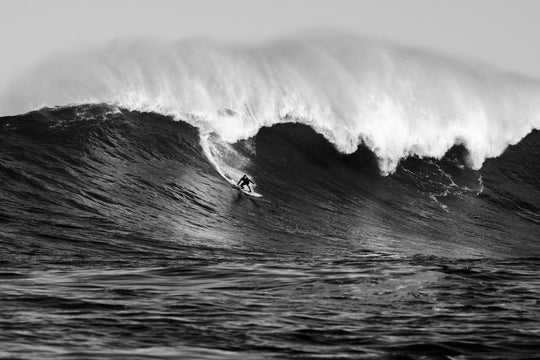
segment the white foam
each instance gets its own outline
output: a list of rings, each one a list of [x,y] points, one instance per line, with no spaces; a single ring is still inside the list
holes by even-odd
[[[292,121],[305,123],[321,133],[342,152],[351,153],[363,141],[377,154],[382,173],[392,172],[402,158],[412,154],[440,158],[453,144],[462,143],[470,150],[472,167],[479,168],[487,157],[497,157],[510,144],[516,143],[534,128],[540,128],[540,86],[538,81],[420,51],[396,47],[352,36],[333,35],[324,36],[307,36],[255,46],[227,46],[210,42],[190,41],[167,43],[152,41],[116,41],[103,48],[51,59],[17,82],[0,99],[0,111],[4,114],[22,113],[42,106],[89,103],[109,103],[134,110],[159,112],[185,120],[200,128],[203,133],[213,132],[229,143],[252,136],[263,126]]]

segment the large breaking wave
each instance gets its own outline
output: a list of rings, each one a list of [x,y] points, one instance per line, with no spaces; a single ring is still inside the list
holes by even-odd
[[[535,80],[499,71],[480,64],[464,62],[419,50],[404,48],[351,35],[335,34],[311,34],[258,45],[229,45],[200,40],[168,43],[151,40],[129,41],[116,41],[103,48],[60,56],[44,63],[16,82],[0,100],[2,114],[16,114],[43,107],[68,104],[103,103],[114,104],[126,109],[161,113],[185,120],[205,133],[215,133],[223,140],[231,143],[254,136],[262,127],[287,122],[297,122],[306,124],[325,136],[341,153],[352,153],[363,143],[376,155],[381,173],[390,173],[395,171],[400,160],[411,155],[440,158],[454,145],[461,144],[468,148],[468,165],[478,170],[486,158],[499,156],[509,144],[515,144],[533,129],[540,129],[540,83]]]
[[[162,43],[149,41],[117,42],[107,47],[52,59],[15,83],[0,100],[0,113],[18,114],[0,118],[0,309],[2,354],[13,357],[112,358],[328,358],[411,359],[504,358],[527,359],[538,355],[538,287],[540,204],[540,132],[538,128],[538,82],[415,50],[409,50],[350,36],[314,35],[257,46],[231,46],[207,42]],[[244,173],[254,179],[263,198],[254,199],[230,187]]]

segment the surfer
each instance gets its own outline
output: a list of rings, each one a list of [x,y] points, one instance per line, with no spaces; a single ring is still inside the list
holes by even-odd
[[[251,183],[256,184],[244,174],[242,178],[238,181],[237,185],[242,189],[245,187],[243,186],[247,186],[249,190],[249,192],[253,192],[252,191],[249,184]]]

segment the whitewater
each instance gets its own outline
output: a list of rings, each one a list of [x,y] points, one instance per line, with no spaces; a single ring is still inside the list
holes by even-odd
[[[105,103],[132,110],[156,112],[186,121],[200,129],[202,133],[214,133],[229,143],[254,136],[261,128],[287,122],[296,122],[308,125],[326,137],[341,153],[354,153],[360,144],[365,144],[376,154],[381,172],[385,174],[394,172],[400,160],[412,155],[440,158],[454,145],[462,144],[469,150],[469,166],[478,170],[487,158],[499,156],[509,144],[515,144],[534,129],[540,128],[540,84],[538,80],[504,72],[480,63],[463,61],[422,50],[402,47],[354,35],[338,33],[311,33],[255,45],[234,45],[199,39],[174,42],[165,42],[154,40],[117,40],[104,47],[51,58],[14,82],[7,93],[0,97],[0,110],[4,115],[21,113],[47,106]]]

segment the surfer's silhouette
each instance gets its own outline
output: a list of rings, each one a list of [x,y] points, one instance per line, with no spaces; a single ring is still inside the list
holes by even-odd
[[[244,174],[242,178],[238,181],[237,185],[242,189],[244,189],[244,185],[245,187],[246,185],[249,190],[249,192],[252,192],[252,189],[251,189],[249,184],[251,183],[256,184]]]

